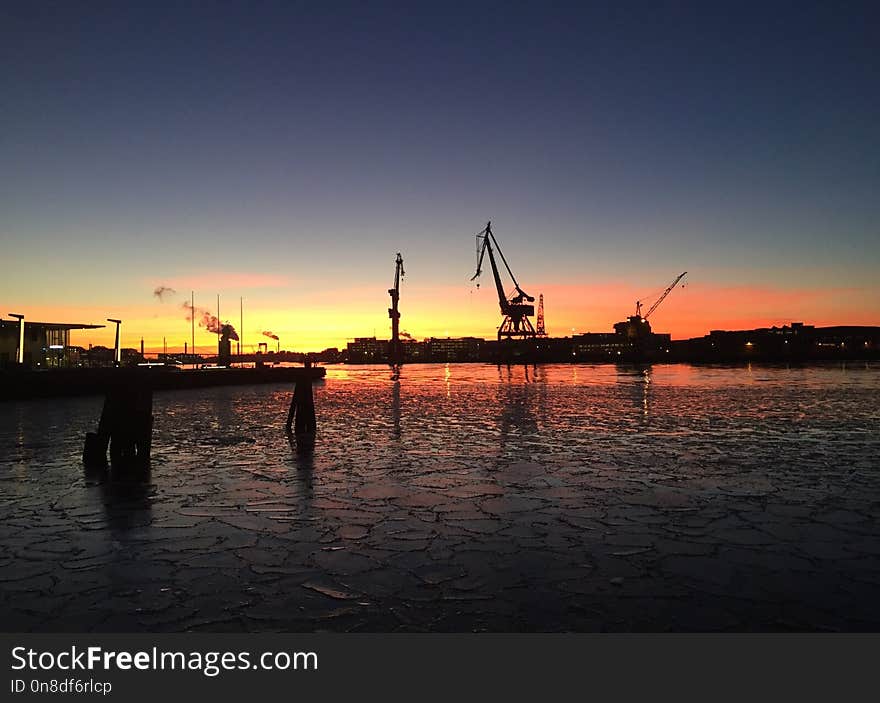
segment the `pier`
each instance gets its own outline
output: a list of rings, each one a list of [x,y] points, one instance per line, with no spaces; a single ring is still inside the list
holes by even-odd
[[[258,368],[220,368],[177,370],[169,370],[161,368],[125,368],[57,369],[43,371],[21,370],[0,371],[0,400],[14,400],[68,396],[102,395],[117,385],[139,381],[152,390],[184,390],[216,386],[282,383],[287,384],[307,380],[318,380],[325,376],[324,367],[306,367]]]

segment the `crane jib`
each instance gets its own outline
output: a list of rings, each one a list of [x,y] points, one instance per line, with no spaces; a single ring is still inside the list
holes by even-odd
[[[687,273],[687,270],[678,276],[664,291],[658,299],[653,304],[648,311],[643,317],[643,319],[647,319],[659,306],[663,301],[676,286]]]

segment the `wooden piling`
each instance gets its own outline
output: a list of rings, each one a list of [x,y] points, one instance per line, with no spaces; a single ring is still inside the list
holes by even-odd
[[[310,379],[306,378],[296,382],[286,422],[286,430],[289,434],[292,430],[296,435],[308,435],[316,433],[316,420],[312,384]]]

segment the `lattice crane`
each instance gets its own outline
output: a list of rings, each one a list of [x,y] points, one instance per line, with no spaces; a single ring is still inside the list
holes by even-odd
[[[546,337],[547,335],[545,326],[544,307],[544,303],[543,294],[539,294],[539,302],[536,323],[536,335],[539,337]]]

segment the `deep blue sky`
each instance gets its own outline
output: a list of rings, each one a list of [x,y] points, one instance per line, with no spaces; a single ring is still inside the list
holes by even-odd
[[[0,234],[20,265],[0,288],[0,298],[50,304],[56,263],[77,278],[67,295],[81,305],[95,301],[97,280],[108,273],[126,303],[149,302],[149,283],[212,270],[291,274],[301,288],[371,285],[378,278],[381,298],[393,253],[402,248],[425,286],[463,286],[473,269],[472,236],[491,217],[519,278],[576,285],[614,280],[651,290],[685,268],[706,285],[876,287],[880,247],[880,85],[880,14],[875,3],[609,3],[236,3],[7,2],[0,32],[2,127],[0,131]]]

